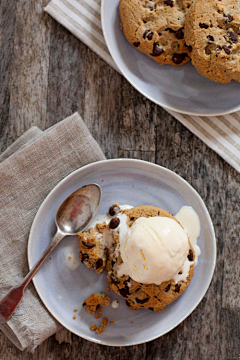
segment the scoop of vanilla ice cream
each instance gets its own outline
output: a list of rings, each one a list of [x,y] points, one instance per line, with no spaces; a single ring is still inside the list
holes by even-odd
[[[120,239],[120,251],[123,262],[119,267],[117,276],[128,275],[134,280],[145,284],[149,284],[153,283],[158,285],[173,278],[182,268],[188,254],[189,246],[187,235],[181,226],[173,219],[166,217],[153,217],[147,218],[141,217],[135,221],[123,239]]]

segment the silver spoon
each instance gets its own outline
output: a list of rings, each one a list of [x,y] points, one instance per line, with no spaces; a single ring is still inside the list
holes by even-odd
[[[50,243],[40,258],[23,280],[21,284],[11,289],[8,293],[0,302],[0,323],[4,323],[9,320],[16,308],[23,298],[25,288],[49,255],[65,236],[70,235],[76,235],[77,233],[86,229],[96,215],[99,208],[102,193],[99,185],[95,184],[88,184],[75,191],[66,198],[58,208],[55,218],[55,222],[58,230],[52,238]]]

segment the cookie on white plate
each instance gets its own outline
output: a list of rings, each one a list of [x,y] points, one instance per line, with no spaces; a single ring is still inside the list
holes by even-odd
[[[185,22],[186,14],[191,4],[192,0],[179,1],[177,0],[119,0],[119,10],[121,21],[121,27],[128,42],[134,46],[138,50],[151,58],[159,64],[169,64],[175,66],[182,65],[190,61],[191,47],[186,46],[184,35],[185,35]]]
[[[240,1],[234,0],[195,0],[192,5],[186,16],[185,33],[186,43],[192,47],[191,57],[192,63],[200,74],[216,82],[223,83],[228,83],[233,79],[240,82]]]

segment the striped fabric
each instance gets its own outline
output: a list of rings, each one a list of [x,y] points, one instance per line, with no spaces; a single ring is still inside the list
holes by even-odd
[[[101,0],[52,0],[44,10],[82,41],[117,71],[119,71],[108,50],[102,33],[100,9],[101,5]],[[204,142],[221,156],[240,173],[240,112],[236,112],[228,115],[213,117],[203,117],[180,114],[172,111],[168,112],[176,118],[191,131],[199,137]]]

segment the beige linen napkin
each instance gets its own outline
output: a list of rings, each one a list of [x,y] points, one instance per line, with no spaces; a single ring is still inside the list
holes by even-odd
[[[36,213],[43,200],[57,183],[73,171],[89,163],[105,159],[104,155],[96,142],[92,137],[80,116],[76,113],[44,132],[35,127],[30,129],[0,156],[0,182],[1,186],[0,197],[0,300],[7,293],[10,288],[18,284],[29,271],[27,257],[27,247],[30,228]],[[50,315],[38,296],[32,283],[30,283],[25,291],[25,296],[13,315],[6,324],[0,324],[0,328],[11,341],[21,350],[27,349],[32,350],[42,342],[61,328],[60,324]]]
[[[110,65],[115,69],[120,72],[116,64],[109,53],[102,31],[101,22],[101,0],[51,0],[44,10],[54,18],[88,46]],[[221,156],[238,171],[240,172],[240,111],[228,115],[213,117],[215,116],[203,117],[186,115],[171,111],[167,111],[177,119],[204,142]]]

